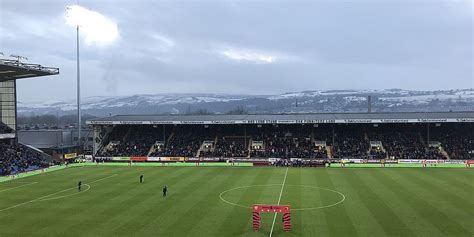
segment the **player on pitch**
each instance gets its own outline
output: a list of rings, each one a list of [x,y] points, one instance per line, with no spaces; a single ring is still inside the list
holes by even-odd
[[[143,183],[144,179],[144,175],[142,174],[141,173],[139,180],[140,178],[140,183]]]
[[[162,192],[163,190],[163,197],[166,197],[168,189],[166,185],[164,186]]]
[[[77,187],[78,185],[78,191],[81,191],[82,181],[79,181]]]

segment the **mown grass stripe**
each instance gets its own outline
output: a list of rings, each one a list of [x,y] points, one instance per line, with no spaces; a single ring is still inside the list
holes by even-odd
[[[229,228],[227,225],[223,225],[218,228],[217,234],[220,236],[235,236],[242,235],[242,231],[247,232],[252,232],[252,226],[251,211],[236,206],[231,207],[232,213],[226,217],[223,223],[233,223],[237,225],[241,225],[239,229]],[[252,177],[253,178],[247,183],[243,185],[247,186],[254,185],[267,184],[272,183],[273,176],[278,173],[278,169],[257,169],[258,173]],[[264,190],[263,188],[257,190],[257,192],[242,192],[236,201],[238,203],[242,203],[242,200],[255,200],[255,202],[261,201],[259,200]],[[267,231],[263,230],[264,218],[262,218],[262,225],[261,232],[267,235],[269,234],[269,227]],[[241,218],[246,215],[248,216],[242,220]]]
[[[311,232],[312,228],[307,228],[304,222],[310,219],[306,219],[304,213],[300,211],[298,212],[293,211],[291,214],[291,220],[293,227],[297,228],[293,228],[293,233],[301,236],[303,232],[304,233]],[[293,173],[293,170],[290,170],[290,176],[291,178],[287,180],[287,183],[293,185],[301,185],[302,183],[304,173],[305,169],[301,168],[295,170],[297,171]],[[297,207],[301,208],[307,206],[306,202],[310,201],[306,199],[305,195],[301,195],[305,192],[303,185],[298,187],[299,193],[299,198],[295,198],[300,202],[296,203],[292,203],[289,201],[284,202],[293,206],[292,209]],[[291,194],[296,195],[295,192]]]
[[[381,172],[381,174],[378,178],[386,180],[387,184],[385,187],[391,191],[396,199],[400,200],[402,207],[408,208],[407,219],[413,219],[412,228],[419,233],[425,233],[431,236],[443,236],[449,233],[443,228],[443,222],[442,218],[439,218],[440,214],[439,211],[432,207],[428,202],[428,201],[420,196],[421,190],[408,179],[404,178],[407,175],[394,172],[386,173],[388,172]]]
[[[276,205],[280,205],[281,200],[285,186],[287,178],[287,174],[288,174],[289,167],[287,167],[285,171],[285,173],[282,185],[281,184],[281,189],[279,195],[278,200],[276,204]],[[272,225],[271,227],[269,236],[272,237],[273,232],[275,225],[276,220],[278,213],[275,213],[273,218]]]
[[[124,222],[120,218],[124,212],[123,207],[133,203],[136,199],[137,202],[142,202],[143,196],[135,194],[129,192],[131,187],[132,189],[141,188],[141,193],[146,193],[146,196],[156,197],[156,200],[160,200],[161,196],[161,185],[163,181],[169,180],[170,177],[191,174],[191,171],[184,171],[170,172],[171,174],[166,174],[164,169],[159,171],[151,173],[145,174],[145,184],[138,184],[138,177],[140,173],[137,169],[122,167],[122,171],[120,180],[107,188],[98,190],[99,202],[91,203],[92,208],[96,210],[98,217],[102,219],[100,226],[94,225],[97,228],[88,228],[86,232],[93,233],[100,233],[104,229],[110,229],[115,230],[118,226],[129,224],[128,222]],[[149,209],[129,209],[128,207],[129,212],[125,212],[125,217],[128,217],[134,214],[138,214],[138,210],[147,210]],[[146,221],[146,218],[139,218],[143,221]],[[160,177],[153,178],[155,175]],[[131,230],[137,227],[136,225]]]
[[[307,231],[305,231],[305,235],[310,236],[320,235],[324,236],[328,236],[329,234],[328,222],[325,210],[321,209],[322,210],[317,210],[306,212],[302,212],[302,216],[305,216],[305,219],[312,220],[312,219],[315,221],[306,221],[307,225],[314,225],[314,228],[307,228]],[[323,170],[319,169],[312,172],[312,181],[310,185],[313,185],[317,187],[324,187],[325,185],[320,181],[320,176]],[[320,189],[313,190],[317,193],[317,201],[315,205],[320,206],[327,205],[331,200],[323,200]],[[309,170],[304,170],[307,171]]]
[[[159,205],[163,205],[162,188],[165,185],[169,185],[170,187],[174,187],[173,182],[170,180],[175,177],[180,177],[179,172],[175,172],[177,173],[165,179],[164,178],[154,177],[156,175],[145,175],[145,181],[142,185],[138,181],[139,173],[135,174],[136,179],[134,179],[136,189],[130,194],[136,198],[135,202],[131,203],[127,209],[122,212],[125,216],[121,217],[121,219],[113,219],[109,223],[113,225],[113,222],[117,222],[114,232],[122,235],[126,233],[133,235],[142,230],[148,218],[144,213],[149,209],[155,209]]]
[[[330,236],[343,236],[348,233],[351,233],[352,236],[357,236],[359,235],[357,227],[354,223],[354,219],[349,216],[351,211],[348,207],[347,201],[352,201],[347,199],[342,205],[335,206],[334,208],[324,209],[323,210],[325,214],[328,225]],[[334,190],[342,191],[339,187],[342,185],[338,183],[341,183],[344,179],[341,180],[340,177],[347,177],[347,170],[340,170],[343,172],[337,172],[338,169],[324,169],[325,172],[319,177],[318,181],[323,184],[325,188],[336,189]],[[330,201],[323,200],[326,206]],[[340,174],[339,179],[333,174]],[[345,179],[347,181],[351,181],[346,179]]]
[[[439,169],[435,170],[438,172],[433,172],[433,174],[437,174],[434,176],[441,178],[446,178],[449,180],[453,181],[453,184],[459,184],[466,189],[470,190],[474,189],[474,182],[471,181],[474,180],[474,168],[469,168],[471,169],[460,169],[456,171],[456,175],[453,175],[453,172],[449,172],[449,170],[443,169]]]
[[[238,186],[274,184],[280,183],[286,168],[257,167],[249,168],[171,167],[103,167],[67,169],[42,175],[28,177],[21,180],[27,182],[38,182],[38,184],[4,192],[0,201],[1,206],[15,205],[21,200],[29,200],[68,188],[67,194],[76,192],[75,188],[79,179],[84,183],[118,173],[117,177],[94,183],[90,192],[61,199],[28,204],[0,214],[0,236],[62,236],[65,232],[69,237],[84,236],[155,236],[164,234],[170,236],[268,236],[273,214],[262,215],[262,229],[256,233],[252,230],[251,210],[232,206],[220,201],[218,193]],[[474,213],[473,204],[474,186],[469,181],[474,178],[474,169],[360,169],[289,168],[287,182],[280,203],[293,205],[311,203],[331,203],[330,195],[317,189],[310,192],[298,185],[307,185],[333,189],[345,193],[346,201],[334,207],[308,211],[296,211],[292,213],[293,230],[289,233],[282,233],[280,218],[275,222],[274,236],[382,236],[396,233],[385,229],[377,220],[382,214],[391,220],[393,211],[412,232],[399,232],[404,235],[428,236],[473,236],[472,217]],[[230,195],[233,200],[247,205],[262,201],[273,203],[281,190],[278,186],[258,187]],[[161,198],[161,187],[166,184],[170,187],[170,199]],[[145,172],[145,185],[138,184],[138,175]],[[394,220],[392,229],[405,228]],[[366,205],[372,205],[377,214],[373,214]],[[385,202],[385,206],[378,203]]]
[[[372,181],[377,182],[381,182],[378,180],[369,180],[366,178],[371,176],[368,173],[376,171],[368,169],[367,172],[350,172],[351,176],[349,176],[355,180],[353,181],[361,184],[361,189],[359,193],[363,202],[365,202],[367,207],[374,217],[377,223],[379,223],[387,234],[391,236],[397,235],[408,236],[413,234],[413,232],[408,225],[403,222],[398,214],[397,210],[392,209],[384,199],[374,191]]]
[[[407,187],[412,189],[414,193],[424,200],[428,207],[423,210],[432,211],[431,215],[427,216],[431,220],[436,223],[445,234],[453,236],[473,234],[470,230],[473,224],[465,220],[470,220],[474,215],[474,209],[471,201],[469,209],[469,202],[464,202],[459,200],[456,195],[451,194],[442,189],[438,186],[421,178],[420,174],[416,174],[411,170],[404,174],[401,178],[411,182],[407,183]]]
[[[193,185],[185,189],[181,189],[178,193],[173,193],[173,195],[178,195],[185,196],[185,198],[181,200],[185,201],[186,205],[172,205],[172,212],[164,216],[167,220],[163,228],[155,232],[160,236],[183,236],[187,229],[192,227],[188,226],[198,220],[198,216],[202,213],[208,213],[211,206],[209,205],[203,205],[199,207],[199,212],[194,213],[194,215],[188,215],[187,213],[194,211],[200,201],[207,198],[207,194],[213,185],[218,182],[215,176],[216,174],[215,169],[210,169],[204,175],[193,181]],[[182,225],[182,223],[187,223],[186,228],[180,228],[176,225]]]
[[[341,207],[335,206],[338,208],[344,208],[344,210],[347,214],[348,218],[352,221],[353,230],[354,236],[381,236],[385,235],[383,228],[376,221],[370,211],[357,193],[359,189],[359,184],[354,182],[354,180],[348,178],[348,170],[344,170],[343,172],[336,172],[332,169],[327,171],[332,177],[336,183],[334,188],[346,195],[346,200]],[[340,225],[343,223],[333,223],[332,218],[333,212],[329,209],[323,210],[328,220],[329,230],[333,229],[337,229],[338,224]],[[373,224],[369,227],[364,225],[368,222]]]
[[[193,223],[193,228],[189,228],[188,235],[192,235],[192,233],[206,233],[210,236],[216,236],[217,227],[219,227],[226,224],[228,228],[235,228],[235,226],[229,226],[228,223],[223,222],[224,218],[231,213],[228,208],[228,204],[222,202],[218,196],[221,192],[225,190],[229,187],[236,186],[237,183],[241,182],[242,179],[246,177],[247,171],[242,175],[241,170],[231,169],[230,173],[226,173],[227,177],[219,185],[214,188],[212,194],[211,192],[207,198],[210,208],[209,212],[201,212],[195,209],[195,211],[205,216],[201,218],[197,218],[197,221]],[[193,213],[189,213],[188,217],[193,215]],[[203,203],[199,205],[206,205]],[[221,175],[221,173],[217,173]]]
[[[424,173],[424,175],[420,175],[419,178],[423,179],[433,185],[438,187],[439,189],[443,189],[443,193],[454,195],[457,197],[453,198],[459,203],[466,203],[473,201],[472,196],[474,193],[474,187],[467,186],[463,184],[458,182],[454,179],[452,175],[450,176],[445,176],[441,177],[438,173],[433,170]],[[465,177],[465,175],[458,174],[460,175],[457,177]],[[466,179],[468,178],[470,177],[466,177]]]
[[[405,224],[410,228],[411,232],[423,232],[427,235],[434,236],[438,236],[442,235],[438,228],[430,222],[425,219],[422,213],[418,212],[416,207],[419,200],[413,198],[413,194],[408,192],[396,192],[401,190],[399,187],[404,185],[402,180],[394,179],[391,171],[381,170],[371,170],[367,176],[368,181],[372,184],[373,189],[382,199],[386,200],[387,205],[396,213]]]
[[[212,180],[203,190],[204,191],[200,197],[196,196],[196,199],[194,203],[192,203],[192,207],[171,224],[169,229],[174,231],[164,233],[164,236],[170,236],[174,233],[178,233],[181,235],[190,235],[199,228],[201,233],[205,233],[209,231],[208,229],[200,228],[195,227],[201,227],[200,224],[208,222],[210,218],[209,213],[211,213],[218,210],[215,209],[220,200],[217,198],[221,190],[224,190],[227,185],[231,184],[236,182],[235,174],[235,170],[229,170],[227,174],[223,177],[216,171]],[[188,223],[186,228],[181,228],[183,223]],[[195,220],[189,222],[190,216]]]
[[[150,212],[148,218],[151,220],[144,226],[143,230],[146,235],[150,235],[151,234],[159,236],[163,236],[162,234],[169,226],[173,219],[176,219],[178,214],[182,212],[183,209],[189,208],[188,201],[193,199],[195,194],[202,185],[204,183],[210,179],[215,171],[215,169],[210,167],[199,170],[192,168],[194,172],[187,177],[183,177],[183,179],[177,179],[175,184],[169,184],[170,191],[169,196],[162,199],[160,191],[160,197],[162,201],[159,202],[159,208]]]
[[[253,196],[249,191],[249,196],[246,200],[252,200],[252,204],[271,204],[275,205],[279,196],[281,190],[282,176],[283,178],[287,170],[284,168],[271,168],[268,181],[266,180],[265,184],[279,184],[277,185],[265,186],[261,188],[257,189],[257,191],[252,193],[257,194]],[[265,236],[269,236],[273,219],[273,214],[269,213],[261,214],[262,220],[260,232]],[[253,233],[252,227],[253,225],[252,218],[247,218],[246,230]]]
[[[432,179],[429,174],[423,172],[423,175],[419,175],[419,173],[413,171],[407,172],[407,176],[412,176],[412,181],[422,186],[429,192],[433,194],[431,201],[435,201],[444,204],[444,207],[450,206],[450,209],[454,208],[459,212],[464,213],[467,215],[473,214],[474,212],[466,208],[466,203],[472,202],[471,195],[471,193],[465,193],[466,196],[459,196],[462,194],[459,192],[453,191],[450,186],[445,184],[436,179]]]
[[[54,223],[57,224],[58,222],[63,224],[58,226],[54,231],[58,229],[65,228],[65,225],[72,224],[66,220],[76,215],[82,211],[82,209],[72,209],[68,200],[69,199],[59,199],[55,200],[41,202],[32,202],[28,204],[29,206],[21,209],[27,210],[28,214],[21,219],[23,220],[21,225],[15,225],[12,227],[17,227],[17,229],[12,231],[18,231],[30,228],[31,222],[38,221],[43,222],[42,228],[38,228],[34,231],[39,231],[46,230],[48,226]],[[65,190],[68,192],[78,192],[75,185],[72,180],[71,182],[68,182],[69,186],[62,190],[58,192],[58,188],[56,186],[52,185],[46,188],[48,190],[55,189],[54,193],[50,193],[41,197],[51,196],[52,194],[59,193]],[[88,173],[84,173],[84,177],[88,177],[92,181],[102,179],[97,176],[89,177]],[[87,194],[87,191],[86,193],[72,197],[70,198],[73,200]],[[58,220],[57,215],[64,215],[64,217],[59,219]],[[61,179],[65,177],[54,177],[54,179],[63,180]],[[106,177],[110,177],[107,174]],[[105,182],[105,180],[101,182]]]

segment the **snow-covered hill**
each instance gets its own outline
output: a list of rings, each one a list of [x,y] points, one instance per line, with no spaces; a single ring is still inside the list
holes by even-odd
[[[388,89],[384,90],[343,90],[294,92],[275,95],[238,95],[216,94],[171,94],[139,95],[115,97],[93,97],[83,98],[82,105],[83,113],[99,116],[105,116],[110,114],[155,114],[168,113],[179,114],[201,112],[206,111],[212,113],[224,113],[237,109],[242,109],[250,113],[314,112],[363,112],[367,110],[367,96],[372,96],[372,105],[373,111],[395,112],[400,111],[459,111],[474,110],[474,89],[445,90],[441,91],[415,91],[396,89]],[[20,115],[61,114],[59,115],[74,113],[76,109],[76,100],[60,101],[18,103],[18,111]]]

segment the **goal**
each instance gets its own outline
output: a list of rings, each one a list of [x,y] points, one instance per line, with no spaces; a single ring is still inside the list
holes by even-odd
[[[283,215],[283,228],[285,232],[289,232],[291,229],[291,207],[288,205],[268,205],[257,204],[253,205],[253,229],[257,232],[260,228],[261,220],[260,213],[263,212],[278,213],[282,213]]]

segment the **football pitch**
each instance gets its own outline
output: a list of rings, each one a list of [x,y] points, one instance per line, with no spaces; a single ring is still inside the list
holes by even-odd
[[[454,168],[283,168],[261,167],[75,167],[0,183],[0,236],[271,236],[474,236],[474,173],[472,169]],[[252,204],[279,204],[291,206],[292,230],[287,233],[283,231],[281,214],[263,213],[260,230],[256,233],[252,227]],[[167,197],[163,197],[162,189],[166,184],[169,189]],[[83,183],[81,192],[76,189],[78,181]],[[139,184],[139,177],[143,173],[145,178],[144,183]]]

